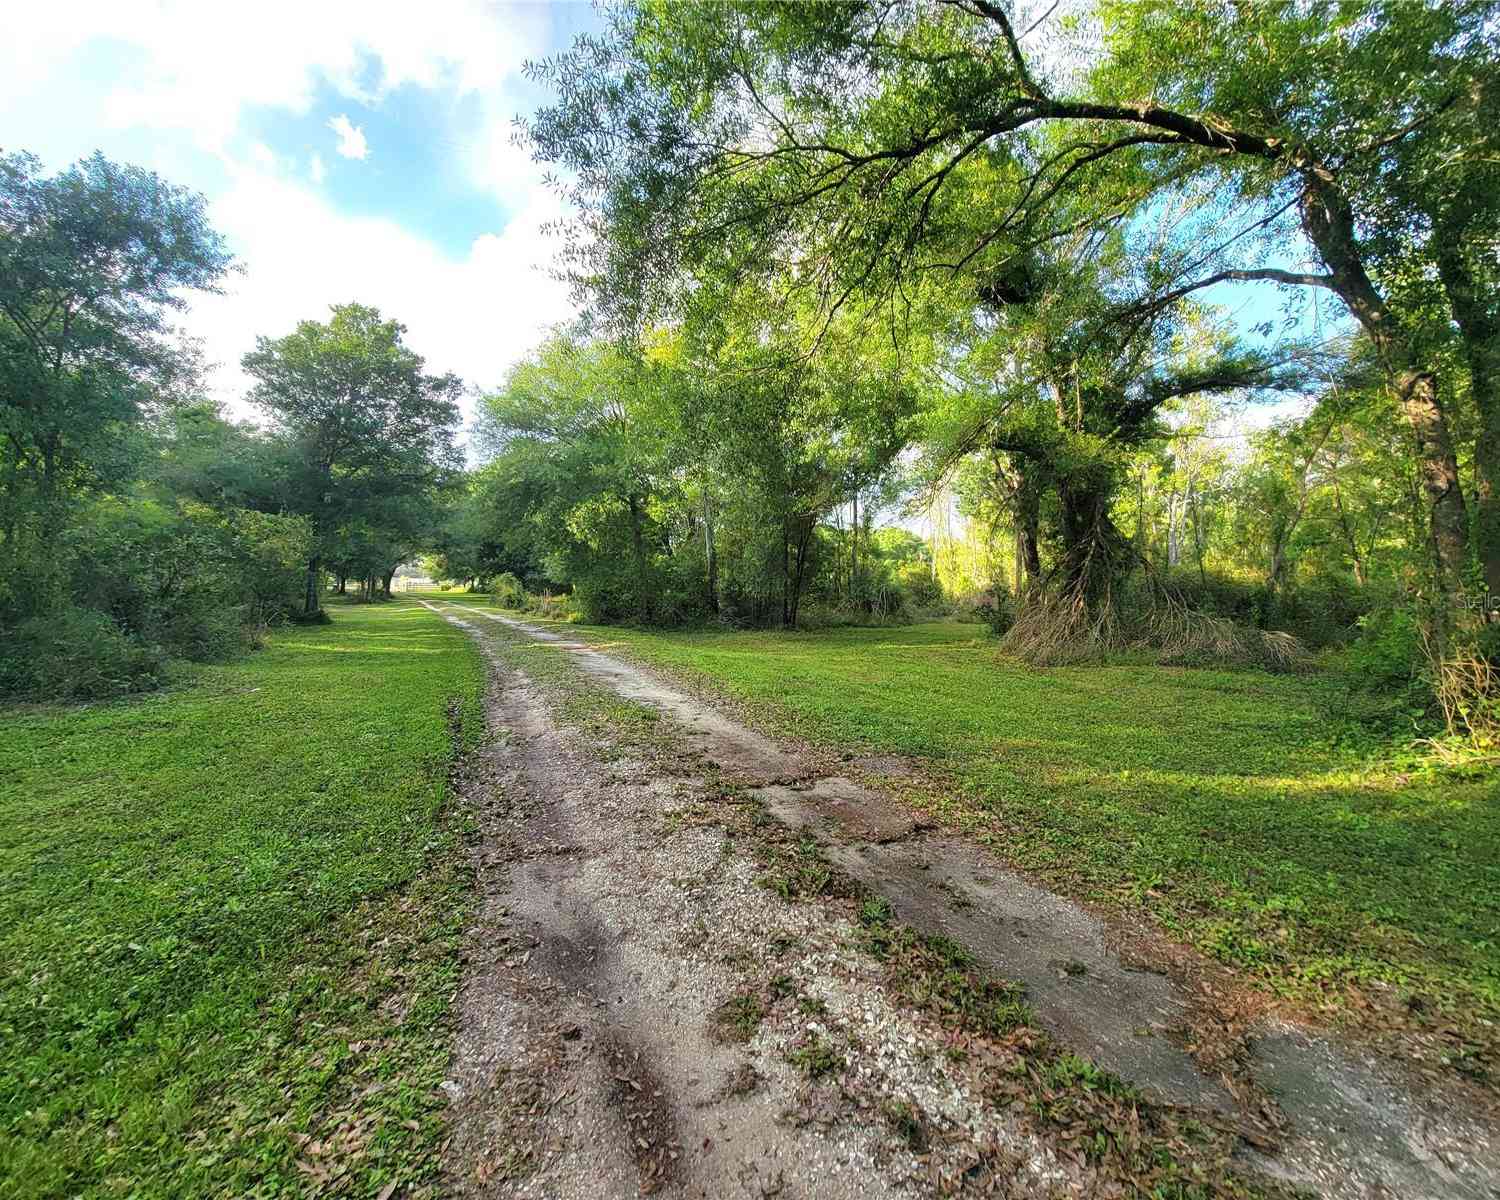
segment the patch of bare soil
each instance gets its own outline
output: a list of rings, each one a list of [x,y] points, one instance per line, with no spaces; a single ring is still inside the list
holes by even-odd
[[[1156,948],[1126,945],[1102,919],[1011,872],[974,844],[927,828],[902,806],[848,779],[822,776],[800,756],[640,670],[589,648],[492,614],[443,608],[492,654],[490,740],[470,761],[461,789],[479,830],[474,856],[482,902],[459,1000],[460,1026],[452,1075],[451,1191],[462,1196],[666,1196],[1135,1195],[1170,1184],[1185,1194],[1272,1194],[1282,1179],[1330,1196],[1496,1197],[1500,1167],[1488,1121],[1437,1090],[1415,1095],[1387,1065],[1311,1031],[1214,1004],[1192,973],[1163,966]],[[610,755],[555,719],[550,700],[495,649],[518,634],[553,641],[602,687],[663,712],[699,764],[687,770],[620,745]],[[1023,983],[1034,1017],[1002,987],[989,978]]]

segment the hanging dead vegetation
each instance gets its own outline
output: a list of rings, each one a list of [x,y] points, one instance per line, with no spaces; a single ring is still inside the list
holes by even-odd
[[[1093,662],[1118,654],[1144,652],[1161,664],[1190,666],[1246,666],[1281,672],[1307,669],[1312,658],[1301,642],[1288,632],[1263,630],[1191,607],[1147,568],[1142,587],[1125,597],[1115,589],[1090,604],[1080,590],[1037,589],[1026,598],[1001,643],[1003,650],[1034,666],[1046,667]]]

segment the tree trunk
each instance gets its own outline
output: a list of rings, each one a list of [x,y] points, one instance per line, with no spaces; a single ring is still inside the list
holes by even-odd
[[[1113,604],[1115,587],[1128,571],[1131,561],[1130,543],[1114,524],[1110,515],[1111,491],[1082,474],[1059,479],[1058,493],[1062,515],[1063,549],[1063,581],[1066,594],[1083,602],[1090,614],[1096,614]]]
[[[792,568],[787,560],[792,552],[792,532],[784,518],[781,522],[781,628],[785,628],[792,623]]]
[[[319,610],[319,583],[318,576],[320,564],[320,556],[315,555],[308,560],[305,583],[304,614],[309,617],[316,615]]]
[[[815,523],[814,518],[804,518],[799,521],[794,561],[787,588],[789,595],[783,606],[783,625],[788,628],[796,628],[800,606],[800,598],[804,584],[809,547]]]
[[[1026,477],[1023,469],[1015,490],[1017,556],[1020,567],[1017,580],[1018,592],[1034,590],[1042,584],[1042,571],[1039,548],[1040,540],[1040,492]]]
[[[1266,587],[1269,594],[1273,597],[1278,593],[1285,566],[1284,548],[1285,544],[1283,540],[1279,539],[1273,544],[1267,576]]]
[[[1467,556],[1468,514],[1458,472],[1457,462],[1438,392],[1436,376],[1428,371],[1403,371],[1396,380],[1401,406],[1416,435],[1418,466],[1431,513],[1431,537],[1439,591],[1447,614],[1455,612],[1454,598],[1460,587]]]
[[[1489,620],[1500,620],[1500,550],[1500,381],[1492,376],[1483,383],[1487,394],[1484,407],[1480,408],[1480,426],[1475,444],[1476,510],[1474,527],[1478,553],[1488,594],[1485,606]],[[1475,374],[1471,392],[1478,405],[1481,387],[1479,376]]]
[[[1429,511],[1433,560],[1438,591],[1439,640],[1443,640],[1451,620],[1467,554],[1468,511],[1459,482],[1457,461],[1434,371],[1426,367],[1367,275],[1356,243],[1352,211],[1328,172],[1315,166],[1303,170],[1305,185],[1301,203],[1303,227],[1331,273],[1334,289],[1369,335],[1416,438],[1416,454]]]
[[[703,494],[703,517],[706,563],[706,579],[707,599],[711,613],[717,615],[720,611],[719,607],[718,570],[714,524],[711,500],[706,488]]]
[[[391,591],[392,583],[395,572],[395,568],[393,568],[385,574],[383,578],[383,593],[387,599],[391,598]]]
[[[1136,474],[1137,484],[1137,515],[1134,543],[1137,554],[1144,557],[1147,551],[1145,528],[1145,467],[1139,467]]]
[[[336,573],[336,594],[341,595],[346,595],[347,575],[341,571]]]
[[[1168,528],[1167,565],[1169,569],[1174,568],[1179,564],[1180,556],[1179,525],[1179,499],[1175,487],[1169,496],[1168,511]]]
[[[852,509],[850,573],[849,588],[850,605],[852,609],[855,601],[858,578],[858,549],[860,525],[859,518],[859,492],[857,488],[853,494]]]
[[[1479,420],[1474,453],[1476,505],[1473,532],[1490,604],[1485,604],[1487,620],[1496,597],[1500,597],[1500,319],[1476,278],[1465,255],[1466,213],[1452,213],[1440,226],[1434,239],[1438,246],[1437,261],[1439,277],[1459,331],[1470,376],[1470,392]]]
[[[637,606],[637,617],[643,624],[649,623],[651,598],[648,593],[644,533],[642,525],[641,503],[638,497],[633,494],[627,498],[631,525],[632,548],[636,578]]]
[[[1204,541],[1202,527],[1202,517],[1200,501],[1190,482],[1188,493],[1189,510],[1191,514],[1193,531],[1195,554],[1201,584],[1206,585],[1206,570],[1204,558]]]
[[[1336,478],[1334,484],[1335,507],[1341,530],[1348,545],[1356,583],[1360,587],[1364,586],[1366,581],[1364,563],[1359,547],[1342,501],[1341,489]]]

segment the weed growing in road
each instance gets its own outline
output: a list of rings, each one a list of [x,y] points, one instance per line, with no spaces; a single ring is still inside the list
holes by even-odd
[[[712,1028],[717,1038],[723,1042],[744,1043],[752,1039],[768,1012],[765,1002],[759,994],[747,991],[735,994],[717,1006],[712,1015]]]
[[[858,884],[830,864],[815,839],[804,836],[789,844],[779,841],[762,842],[766,868],[760,882],[784,900],[824,897],[853,897],[863,892]],[[751,827],[763,830],[767,827],[755,824],[755,815],[764,813],[763,807],[752,813]]]
[[[905,1101],[888,1101],[882,1110],[887,1123],[913,1153],[926,1153],[930,1140],[929,1127],[922,1110],[915,1105]]]
[[[844,1056],[833,1042],[822,1035],[811,1033],[790,1048],[787,1055],[788,1061],[812,1079],[818,1080],[842,1070],[845,1065]]]
[[[1034,1015],[1024,999],[1024,990],[1013,984],[991,978],[978,967],[972,956],[958,944],[941,936],[921,934],[893,920],[888,904],[867,902],[859,913],[864,937],[862,948],[886,965],[887,986],[901,1002],[929,1014],[946,1025],[998,1039],[1032,1022]]]

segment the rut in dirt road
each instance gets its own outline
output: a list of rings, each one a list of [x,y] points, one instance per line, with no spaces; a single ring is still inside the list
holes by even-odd
[[[813,913],[780,903],[756,884],[749,863],[724,855],[722,834],[706,826],[665,831],[690,785],[651,777],[643,764],[620,758],[606,765],[571,732],[551,723],[543,697],[518,673],[498,669],[489,711],[489,742],[471,761],[460,788],[483,835],[476,849],[482,902],[459,1002],[459,1034],[447,1092],[453,1100],[452,1191],[479,1196],[631,1197],[646,1193],[699,1197],[826,1197],[868,1200],[911,1194],[900,1180],[943,1170],[941,1153],[921,1164],[881,1121],[849,1121],[787,1057],[803,1026],[768,1013],[752,1027],[733,1002],[751,993],[769,943],[788,1009],[826,1010],[877,1003],[857,964],[842,963],[841,931]],[[994,1152],[1044,1194],[1071,1174],[1023,1136],[991,1130]],[[950,1088],[921,1063],[906,1063],[917,1032],[888,1011],[868,1023],[881,1029],[892,1070],[905,1070],[911,1087]]]
[[[484,805],[495,891],[486,893],[484,922],[504,941],[491,963],[471,963],[463,993],[457,1143],[471,1180],[505,1181],[499,1195],[631,1195],[661,1187],[681,1195],[882,1195],[976,1187],[975,1162],[998,1194],[1110,1194],[1108,1187],[995,1107],[978,1101],[984,1078],[935,1054],[931,1034],[887,1002],[874,973],[847,949],[855,935],[845,920],[774,900],[711,824],[674,826],[674,814],[691,809],[704,781],[628,760],[605,766],[548,718],[545,697],[502,666],[491,717],[497,740],[482,755],[471,797]],[[520,636],[551,642],[600,686],[665,713],[703,757],[747,788],[779,823],[815,834],[832,864],[892,904],[904,923],[957,940],[998,976],[1023,982],[1042,1025],[1069,1047],[1170,1105],[1188,1105],[1251,1133],[1238,1152],[1243,1164],[1331,1196],[1490,1197],[1500,1194],[1500,1169],[1489,1124],[1453,1099],[1416,1098],[1395,1070],[1313,1031],[1267,1023],[1245,1041],[1237,1079],[1206,1071],[1182,1045],[1191,999],[1169,978],[1123,962],[1099,918],[1009,872],[978,846],[923,828],[901,807],[845,778],[818,778],[774,742],[624,662],[521,622],[461,606],[440,609],[482,641]],[[794,1003],[772,1005],[742,1048],[724,1040],[718,1011],[738,994],[761,1008],[767,972],[794,994]],[[843,1044],[848,1065],[838,1099],[788,1065],[809,1041]],[[900,1133],[909,1108],[948,1137],[938,1149]],[[1269,1096],[1285,1122],[1255,1137],[1254,1105]],[[494,1140],[496,1102],[521,1135]]]

